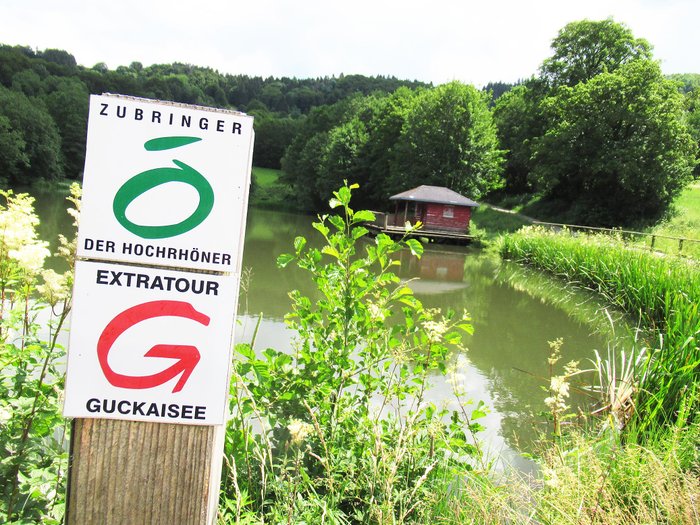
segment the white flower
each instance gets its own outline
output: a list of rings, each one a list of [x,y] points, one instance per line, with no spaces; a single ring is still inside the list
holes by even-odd
[[[43,267],[46,257],[50,256],[50,252],[47,247],[49,243],[42,241],[36,241],[32,243],[24,245],[18,249],[10,250],[8,254],[10,258],[15,260],[22,269],[29,274],[33,275],[38,273]]]
[[[289,424],[287,428],[290,434],[290,439],[292,444],[297,445],[301,444],[306,438],[313,430],[313,426],[310,424],[297,419],[293,419]]]
[[[550,381],[550,392],[557,396],[565,398],[569,396],[569,385],[564,376],[553,376]]]
[[[67,273],[63,274],[59,274],[49,268],[41,273],[45,284],[37,286],[38,291],[47,301],[51,306],[55,306],[60,301],[64,300],[70,294],[70,275]]]
[[[12,413],[8,408],[4,407],[0,407],[0,423],[4,424],[10,420],[12,416]]]
[[[448,328],[447,323],[444,319],[441,321],[428,320],[423,322],[423,327],[430,342],[439,342],[444,334]]]

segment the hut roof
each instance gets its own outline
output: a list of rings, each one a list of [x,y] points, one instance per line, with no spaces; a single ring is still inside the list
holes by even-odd
[[[396,200],[437,203],[462,206],[476,207],[480,205],[472,200],[450,189],[443,187],[426,185],[422,185],[413,189],[391,196],[389,200]]]

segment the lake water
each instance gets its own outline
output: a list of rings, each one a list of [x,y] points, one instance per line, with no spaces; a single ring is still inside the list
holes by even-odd
[[[421,261],[406,253],[401,255],[400,277],[408,280],[416,295],[426,306],[468,311],[473,318],[474,334],[465,340],[468,351],[462,357],[454,356],[465,391],[474,401],[483,400],[490,409],[489,415],[481,422],[488,428],[482,437],[489,450],[525,472],[532,468],[531,463],[516,452],[526,451],[537,436],[549,429],[542,413],[546,412],[544,387],[548,384],[549,370],[547,359],[550,353],[548,342],[560,337],[564,339],[561,365],[571,360],[580,360],[582,368],[589,368],[594,349],[605,351],[615,332],[605,311],[590,295],[565,289],[561,283],[472,248],[429,244]],[[280,349],[290,349],[293,335],[286,328],[282,319],[290,306],[287,293],[295,288],[312,297],[314,290],[307,274],[293,268],[278,269],[275,262],[278,255],[291,251],[294,237],[301,235],[313,240],[317,233],[311,226],[314,217],[268,210],[249,209],[243,261],[243,272],[236,338],[237,342],[249,342],[261,314],[262,320],[255,344],[257,351],[271,346]],[[37,210],[41,219],[40,236],[55,246],[58,233],[70,234],[71,219],[65,214],[65,202],[62,196],[32,192],[37,197]],[[438,403],[455,404],[444,378],[434,377],[430,395]],[[589,401],[586,396],[573,394],[572,404],[586,405]],[[60,270],[60,261],[53,261],[54,265]],[[626,333],[619,325],[615,330]]]

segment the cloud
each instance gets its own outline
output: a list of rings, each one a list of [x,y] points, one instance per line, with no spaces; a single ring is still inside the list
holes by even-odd
[[[697,50],[700,46],[700,37],[694,26],[700,15],[700,3],[689,0],[654,1],[650,0],[590,0],[584,4],[551,0],[484,2],[440,0],[425,1],[359,0],[353,2],[269,0],[248,1],[213,0],[193,4],[179,0],[146,2],[130,0],[109,3],[74,0],[55,2],[47,0],[15,0],[4,6],[0,29],[4,43],[27,45],[38,48],[61,48],[74,54],[79,63],[88,67],[104,61],[111,69],[138,60],[145,65],[178,61],[215,68],[224,73],[269,76],[313,77],[355,73],[392,76],[440,83],[456,79],[481,85],[493,80],[513,81],[535,74],[543,59],[550,55],[549,42],[566,23],[584,18],[601,19],[611,16],[629,26],[637,36],[649,39],[666,72],[700,72]]]

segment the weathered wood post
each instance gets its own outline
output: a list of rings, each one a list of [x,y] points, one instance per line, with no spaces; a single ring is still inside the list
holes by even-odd
[[[91,96],[91,100],[68,358],[64,416],[73,417],[66,524],[158,524],[209,525],[215,521],[221,472],[234,320],[236,313],[253,144],[252,118],[241,113],[113,95]]]

